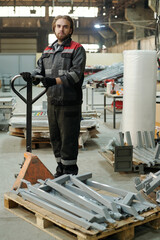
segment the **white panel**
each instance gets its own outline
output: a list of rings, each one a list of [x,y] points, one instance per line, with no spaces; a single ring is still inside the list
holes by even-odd
[[[130,130],[133,145],[136,146],[137,142],[136,135],[138,131],[154,131],[155,125],[155,119],[156,97],[156,82],[157,74],[156,51],[131,50],[129,51],[124,51],[124,87],[123,104],[122,127],[122,132],[124,133]]]
[[[87,53],[86,55],[87,57],[86,62],[86,66],[101,65],[108,65],[106,66],[111,65],[115,63],[122,62],[123,62],[123,57],[122,53]]]

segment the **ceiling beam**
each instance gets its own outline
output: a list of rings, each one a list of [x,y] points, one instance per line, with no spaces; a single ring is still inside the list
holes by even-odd
[[[49,4],[49,6],[53,6],[53,0],[0,0],[0,6],[46,6],[44,5]],[[95,1],[97,0],[82,0],[84,1],[79,0],[75,0],[73,1],[74,7],[83,6],[90,7],[88,6],[98,7],[98,6],[103,4],[103,0]],[[72,2],[71,0],[54,0],[54,6],[71,6]]]

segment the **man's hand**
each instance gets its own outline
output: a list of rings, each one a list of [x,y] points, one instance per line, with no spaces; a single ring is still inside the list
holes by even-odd
[[[42,82],[44,87],[48,88],[49,87],[57,84],[56,81],[56,79],[55,78],[45,77],[43,78],[42,78],[41,82]]]
[[[41,81],[43,85],[43,86],[47,88],[51,86],[56,85],[56,80],[55,78],[45,77],[41,76],[43,75],[39,75],[31,76],[33,75],[29,72],[24,72],[20,73],[20,74],[26,82],[31,81],[32,81],[33,84],[36,85],[40,83]]]
[[[33,76],[32,75],[30,72],[24,72],[20,73],[20,74],[26,82],[31,81],[34,85],[38,85],[40,83],[40,79],[38,78],[36,78]]]
[[[21,72],[20,74],[26,82],[28,81],[32,81],[31,73],[29,72]]]

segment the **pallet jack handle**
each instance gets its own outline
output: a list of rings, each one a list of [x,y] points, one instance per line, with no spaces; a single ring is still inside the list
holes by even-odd
[[[47,89],[46,89],[43,91],[38,95],[36,97],[32,99],[32,81],[28,81],[27,84],[27,97],[25,98],[17,91],[14,85],[17,78],[22,77],[21,75],[15,75],[11,81],[11,87],[14,93],[25,103],[27,108],[26,121],[26,151],[31,153],[32,151],[32,104],[36,102],[38,99],[46,93]]]

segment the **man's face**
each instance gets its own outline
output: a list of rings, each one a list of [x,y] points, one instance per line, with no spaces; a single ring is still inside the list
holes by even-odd
[[[66,38],[68,38],[71,33],[72,33],[72,29],[70,27],[70,22],[68,20],[61,18],[62,19],[58,19],[56,22],[55,28],[54,32],[55,30],[55,34],[58,40],[58,43],[62,43]]]

